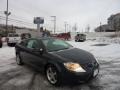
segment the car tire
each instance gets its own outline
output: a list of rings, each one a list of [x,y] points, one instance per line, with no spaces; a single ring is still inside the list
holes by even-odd
[[[8,46],[12,46],[12,44],[11,43],[7,43]]]
[[[12,47],[15,47],[16,43],[12,43]]]
[[[79,42],[84,42],[84,40],[79,40]]]
[[[19,65],[23,65],[22,58],[21,60],[20,54],[16,54],[16,63]]]
[[[55,86],[60,86],[61,84],[61,79],[60,74],[57,68],[53,65],[48,65],[46,69],[46,77],[50,84],[54,85]]]
[[[79,42],[78,38],[77,40],[76,38],[75,42]]]
[[[0,44],[0,48],[2,48],[2,44]]]

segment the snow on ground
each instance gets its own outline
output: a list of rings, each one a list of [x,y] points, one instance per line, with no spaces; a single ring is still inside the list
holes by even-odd
[[[90,52],[96,57],[99,58],[107,58],[108,61],[110,61],[117,58],[120,58],[120,44],[116,44],[110,43],[112,44],[103,42],[90,41],[80,42],[69,41],[67,42],[73,45],[73,46]]]
[[[105,42],[101,42],[88,40],[84,42],[83,42],[68,41],[68,43],[69,43],[75,47],[78,48],[91,52],[95,57],[100,58],[107,58],[109,62],[111,59],[115,59],[120,58],[120,44],[111,43]],[[0,48],[0,62],[1,64],[3,60],[5,62],[9,62],[8,57],[9,59],[15,57],[15,50],[14,52],[15,48],[13,47],[8,47],[6,44],[6,42],[3,47],[4,48]]]
[[[13,47],[8,47],[5,43],[1,49],[0,47],[0,90],[120,90],[120,44],[116,44],[101,42],[99,42],[88,40],[84,42],[81,42],[67,41],[75,47],[86,50],[92,53],[96,57],[97,57],[100,63],[100,72],[98,76],[89,82],[84,84],[65,86],[59,87],[54,87],[52,86],[47,82],[45,77],[42,77],[44,76],[26,65],[20,66],[17,65],[15,61],[15,48]]]
[[[0,48],[0,58],[2,58],[2,60],[7,60],[5,59],[12,58],[14,55],[15,57],[14,47],[8,47],[5,42],[2,48]],[[1,60],[0,59],[0,61],[1,61]]]
[[[120,37],[113,38],[107,37],[96,37],[96,41],[101,42],[107,43],[111,43],[120,44]]]
[[[4,67],[5,68],[0,68],[0,71],[5,71],[11,69],[9,68],[14,68],[15,66],[10,65],[14,62],[15,54],[15,48],[13,47],[8,47],[6,43],[4,43],[2,48],[0,48],[0,67]],[[6,65],[9,65],[11,67],[6,67]]]

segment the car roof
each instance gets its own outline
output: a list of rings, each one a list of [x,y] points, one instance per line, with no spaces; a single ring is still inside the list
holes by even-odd
[[[51,39],[56,39],[53,37],[40,37],[38,38],[30,38],[25,40],[28,40],[33,39],[40,40]]]

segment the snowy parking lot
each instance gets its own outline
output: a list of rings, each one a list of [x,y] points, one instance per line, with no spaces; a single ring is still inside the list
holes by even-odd
[[[17,65],[15,61],[15,48],[13,47],[8,47],[5,43],[3,47],[4,48],[0,48],[0,90],[120,90],[120,44],[105,43],[92,41],[89,40],[84,42],[81,42],[67,41],[74,46],[74,47],[86,50],[92,53],[100,63],[100,72],[97,78],[94,79],[86,83],[82,84],[72,84],[64,85],[60,87],[55,87],[49,84],[46,79],[44,75],[41,73],[26,65],[20,66]]]

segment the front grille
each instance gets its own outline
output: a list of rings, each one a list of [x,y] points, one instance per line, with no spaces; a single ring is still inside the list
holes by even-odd
[[[91,63],[87,64],[87,67],[92,68],[94,67],[94,63]]]
[[[97,62],[92,62],[94,63],[88,63],[83,65],[83,68],[87,71],[92,70],[98,66]]]

